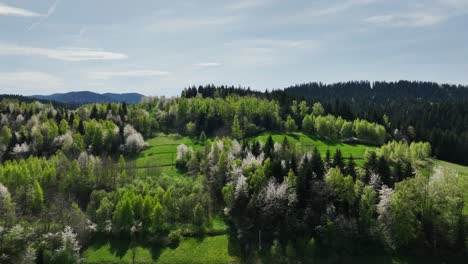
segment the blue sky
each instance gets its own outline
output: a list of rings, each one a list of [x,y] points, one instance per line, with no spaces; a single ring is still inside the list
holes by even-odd
[[[178,95],[185,86],[210,83],[249,86],[254,89],[281,88],[294,84],[312,81],[333,82],[352,80],[421,80],[468,85],[468,0],[308,0],[236,0],[182,1],[136,0],[132,1],[114,0],[0,0],[0,93],[39,94],[84,90],[103,92],[138,92],[148,95]]]

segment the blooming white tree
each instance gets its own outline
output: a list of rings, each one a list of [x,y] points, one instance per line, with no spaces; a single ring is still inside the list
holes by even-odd
[[[391,248],[395,247],[394,246],[391,234],[392,216],[392,206],[391,202],[394,191],[393,189],[383,185],[379,192],[379,203],[377,204],[378,220],[379,227],[381,231],[382,237],[385,243]]]
[[[133,153],[137,153],[146,148],[147,146],[146,142],[145,142],[143,137],[139,132],[131,134],[125,139],[125,148],[128,152]]]
[[[252,165],[256,165],[259,166],[263,163],[264,157],[265,156],[263,152],[257,157],[254,155],[249,151],[246,156],[242,161],[242,167],[244,168],[248,167]]]
[[[288,189],[287,181],[283,181],[283,183],[279,184],[273,179],[270,179],[268,183],[262,190],[259,195],[260,195],[260,199],[262,210],[268,214],[274,214],[279,212],[287,206],[289,200]]]
[[[248,193],[248,186],[247,179],[245,176],[241,175],[237,180],[235,187],[235,198],[237,198],[241,195],[247,195]]]
[[[66,226],[64,230],[61,233],[62,246],[59,251],[63,251],[67,252],[71,254],[76,258],[74,259],[79,259],[79,255],[80,249],[79,243],[77,239],[77,235],[70,226]]]
[[[176,159],[178,160],[182,160],[185,156],[188,153],[192,151],[191,148],[188,147],[184,144],[180,144],[177,148],[177,154]]]
[[[375,188],[378,189],[382,184],[381,178],[379,174],[375,173],[372,172],[370,177],[369,184]]]
[[[20,257],[19,264],[35,264],[36,256],[36,251],[33,247],[29,246],[28,246]]]
[[[242,147],[238,141],[234,139],[232,142],[232,144],[230,154],[231,154],[236,157],[241,153],[242,149]]]
[[[30,146],[28,145],[29,144],[25,142],[21,144],[16,144],[13,149],[12,152],[13,156],[18,157],[25,157],[29,154],[30,150]]]

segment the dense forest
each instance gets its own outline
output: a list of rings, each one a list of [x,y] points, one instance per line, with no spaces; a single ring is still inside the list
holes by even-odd
[[[277,100],[286,113],[293,100],[300,101],[305,99],[308,103],[321,102],[326,112],[347,119],[361,118],[384,125],[388,132],[388,138],[399,140],[414,141],[429,141],[432,145],[434,155],[441,159],[457,163],[468,164],[468,128],[468,87],[444,84],[440,85],[436,83],[403,81],[395,82],[373,82],[361,81],[330,84],[312,83],[297,85],[281,90],[266,91],[265,93],[236,87],[217,87],[212,85],[187,88],[182,93],[182,97],[193,97],[200,94],[206,97],[218,97],[223,98],[231,94],[250,95]]]
[[[174,248],[186,238],[217,235],[220,231],[213,228],[213,220],[219,216],[226,224],[230,251],[239,262],[282,263],[310,263],[317,259],[330,257],[337,263],[350,256],[369,254],[408,254],[459,257],[463,258],[468,252],[466,205],[467,179],[454,171],[434,165],[433,154],[440,155],[440,149],[423,140],[423,123],[399,132],[398,115],[369,107],[376,116],[368,119],[353,109],[357,107],[343,99],[339,105],[348,110],[337,111],[333,102],[298,97],[279,91],[261,93],[242,89],[207,86],[186,89],[180,98],[146,97],[141,103],[128,105],[124,103],[90,104],[72,108],[18,98],[3,98],[0,104],[0,263],[86,263],[85,250],[97,241],[128,241],[130,249],[145,245]],[[150,147],[148,142],[176,133],[186,137],[195,145],[178,144],[173,166],[176,173],[151,169],[151,156],[141,156]],[[305,137],[330,146],[334,151],[320,152],[317,146],[294,143],[291,139]],[[342,151],[338,146],[366,146],[364,155],[357,160],[351,153]],[[461,136],[464,122],[450,126],[451,132]],[[449,117],[458,115],[466,117],[466,112],[450,112]],[[285,135],[275,141],[269,133]],[[164,142],[153,149],[168,147]],[[143,167],[139,161],[147,159]],[[258,135],[266,135],[265,141]]]

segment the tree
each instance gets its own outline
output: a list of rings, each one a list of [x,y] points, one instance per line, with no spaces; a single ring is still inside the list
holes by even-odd
[[[185,127],[185,131],[187,135],[192,136],[197,135],[195,134],[196,132],[196,127],[195,123],[191,122],[188,122]]]
[[[9,227],[14,223],[15,219],[15,204],[12,199],[10,193],[6,187],[0,183],[0,218],[2,221],[4,226]]]
[[[231,130],[233,137],[237,139],[241,139],[243,136],[243,132],[242,132],[238,118],[237,114],[236,116],[235,114],[232,125]]]
[[[124,195],[121,199],[117,204],[113,215],[114,223],[117,226],[123,231],[129,231],[134,222],[134,215],[132,207],[132,203],[128,195]]]
[[[324,114],[325,112],[325,111],[321,103],[317,102],[318,103],[314,103],[312,108],[312,112],[313,116],[320,116]]]
[[[367,185],[364,188],[359,201],[359,219],[361,227],[366,229],[368,233],[373,232],[369,229],[374,227],[377,211],[376,204],[377,195],[375,191],[371,186]]]
[[[36,180],[34,180],[33,197],[33,202],[32,209],[33,207],[33,212],[37,213],[41,212],[44,202],[44,196],[43,191],[38,181]]]
[[[337,149],[333,157],[333,167],[338,167],[343,173],[345,170],[345,164],[343,159],[342,154],[340,149]]]
[[[199,203],[197,203],[193,210],[193,220],[195,225],[202,230],[204,227],[206,220],[206,219],[202,205]]]
[[[156,204],[153,209],[151,217],[152,217],[152,227],[154,232],[160,232],[165,229],[164,224],[164,212],[162,207],[160,203],[158,202],[156,202]]]
[[[205,143],[207,138],[205,133],[203,130],[200,134],[199,139],[200,142],[204,144]]]
[[[12,138],[12,134],[11,129],[7,126],[6,125],[2,127],[0,131],[0,144],[7,146],[9,145]]]
[[[79,264],[81,261],[79,253],[80,251],[80,247],[76,235],[71,227],[67,226],[61,234],[62,244],[61,248],[57,251],[56,251],[51,259],[51,263],[56,264]]]
[[[314,126],[315,126],[313,118],[311,115],[306,115],[303,120],[302,123],[302,130],[307,134],[312,134],[314,131]]]
[[[297,130],[297,126],[294,119],[289,115],[288,115],[286,123],[285,122],[286,131],[291,132],[293,132]]]
[[[354,161],[354,159],[352,155],[349,156],[348,162],[345,169],[345,174],[353,177],[353,180],[356,180],[356,165]]]

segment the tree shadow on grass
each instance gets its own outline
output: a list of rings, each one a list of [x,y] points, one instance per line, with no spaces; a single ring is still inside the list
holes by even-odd
[[[120,258],[123,258],[128,250],[129,250],[131,241],[129,239],[123,238],[115,238],[110,240],[110,252]]]

